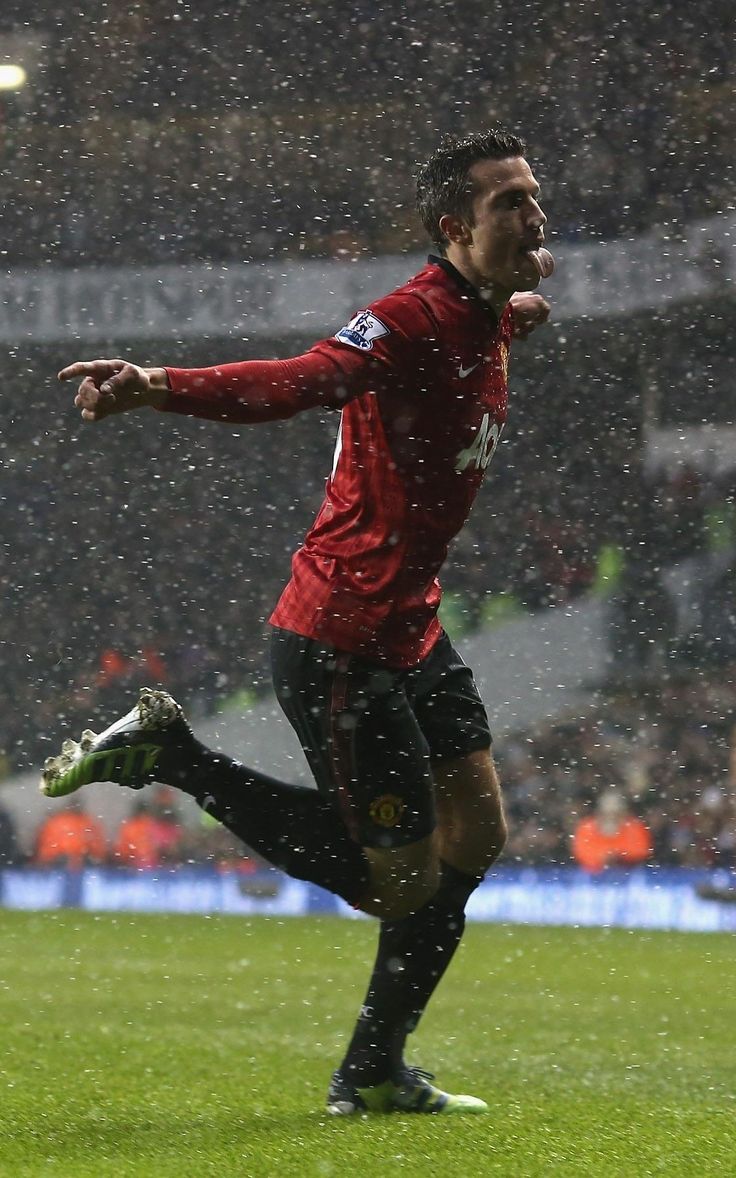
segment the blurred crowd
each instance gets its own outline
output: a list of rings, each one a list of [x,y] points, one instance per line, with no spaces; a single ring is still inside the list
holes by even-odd
[[[113,867],[142,871],[173,868],[186,864],[208,864],[222,870],[247,875],[255,872],[264,865],[222,826],[204,815],[198,826],[183,820],[177,805],[177,793],[167,785],[147,787],[132,804],[126,816],[113,831],[88,811],[84,794],[75,794],[57,804],[40,820],[29,845],[25,845],[18,836],[15,823],[7,810],[0,809],[0,865],[78,871],[86,867]]]
[[[667,675],[639,689],[632,683],[599,699],[585,719],[552,724],[537,732],[522,734],[498,750],[510,827],[506,859],[539,865],[575,862],[592,873],[643,862],[665,865],[736,868],[736,664],[732,661],[717,671]]]
[[[705,0],[695,8],[678,0],[647,10],[629,0],[604,8],[561,0],[531,0],[516,9],[469,0],[446,6],[443,2],[354,3],[347,10],[323,1],[276,0],[256,12],[249,0],[230,5],[142,0],[128,6],[105,0],[91,9],[42,0],[31,6],[8,0],[3,13],[4,30],[34,42],[37,64],[24,91],[3,98],[0,236],[6,265],[136,263],[257,258],[287,255],[351,257],[363,251],[393,252],[423,247],[413,209],[412,172],[444,132],[470,130],[497,120],[523,133],[542,182],[554,232],[566,239],[627,236],[651,229],[676,236],[683,224],[730,208],[732,199],[733,58],[725,32],[733,18],[728,0]]]

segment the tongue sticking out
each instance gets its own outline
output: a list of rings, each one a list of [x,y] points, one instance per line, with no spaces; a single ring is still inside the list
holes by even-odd
[[[542,279],[549,278],[553,272],[555,264],[554,259],[550,252],[546,248],[542,247],[538,249],[533,249],[526,251],[527,255],[533,263]]]

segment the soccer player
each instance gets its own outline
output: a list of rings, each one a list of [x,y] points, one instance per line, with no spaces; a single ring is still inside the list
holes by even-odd
[[[432,1075],[407,1065],[403,1049],[461,941],[466,902],[504,846],[505,824],[487,717],[472,675],[437,622],[440,588],[437,578],[450,542],[465,522],[507,419],[507,361],[513,335],[524,337],[547,318],[550,306],[534,290],[555,264],[543,244],[546,219],[522,140],[500,129],[447,141],[419,169],[418,210],[439,253],[405,285],[361,310],[334,335],[293,359],[243,362],[199,369],[146,368],[114,358],[74,363],[60,372],[61,380],[80,379],[75,402],[86,422],[141,408],[245,424],[284,418],[318,405],[342,413],[333,466],[318,519],[292,560],[292,576],[271,617],[273,678],[278,699],[300,739],[319,789],[300,788],[265,776],[199,743],[176,702],[165,692],[143,689],[136,707],[99,736],[88,732],[46,762],[41,789],[49,796],[65,795],[92,781],[110,780],[134,788],[156,779],[182,788],[260,855],[292,875],[322,885],[381,921],[375,965],[351,1041],[328,1091],[331,1113],[401,1110],[432,1113],[484,1112],[488,1106],[476,1097],[450,1095],[432,1084]]]

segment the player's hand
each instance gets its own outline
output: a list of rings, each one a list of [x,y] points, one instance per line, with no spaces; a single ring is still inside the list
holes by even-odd
[[[99,359],[91,361],[74,363],[59,372],[58,376],[61,381],[81,378],[74,403],[80,409],[83,421],[96,422],[110,415],[150,405],[156,406],[162,402],[162,391],[153,387],[149,371],[120,359]]]
[[[515,339],[525,339],[538,327],[544,324],[549,318],[551,306],[543,296],[535,292],[527,292],[521,291],[513,294],[511,298]]]

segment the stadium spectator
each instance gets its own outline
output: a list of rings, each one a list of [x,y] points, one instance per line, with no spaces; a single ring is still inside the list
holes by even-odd
[[[595,814],[581,820],[574,831],[573,842],[573,852],[576,863],[590,873],[597,874],[610,867],[633,866],[646,862],[651,856],[652,846],[650,833],[644,822],[629,813],[627,801],[621,791],[611,788],[602,793],[598,801]]]
[[[99,865],[105,862],[107,851],[107,839],[101,823],[88,814],[81,798],[73,797],[62,810],[51,813],[42,822],[37,833],[33,862],[38,866],[63,868],[73,871],[80,871],[84,866]]]
[[[136,803],[130,816],[122,822],[117,832],[112,849],[112,858],[115,865],[141,870],[152,869],[160,866],[162,859],[158,837],[158,824],[151,814],[149,804],[144,798]]]
[[[129,817],[120,824],[114,843],[113,858],[116,865],[143,869],[149,869],[180,862],[187,838],[185,831],[177,815],[174,791],[165,786],[158,786],[150,796],[139,799]]]
[[[180,860],[185,834],[178,812],[176,792],[168,786],[158,785],[154,789],[148,803],[148,812],[153,824],[153,832],[158,851],[160,862],[174,862]]]

